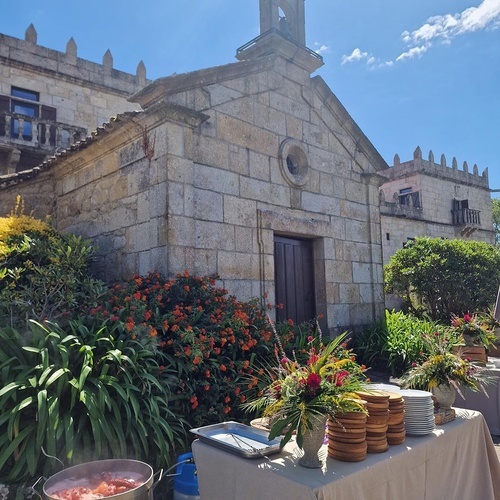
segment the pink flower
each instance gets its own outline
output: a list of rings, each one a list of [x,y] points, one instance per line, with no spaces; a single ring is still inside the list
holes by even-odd
[[[347,371],[341,371],[336,375],[335,380],[336,386],[340,387],[341,386],[343,385],[345,378],[347,378],[349,376],[349,372]]]
[[[311,372],[308,376],[307,381],[307,386],[311,389],[315,390],[320,386],[321,382],[321,378],[318,374],[312,373]]]
[[[470,315],[466,314],[464,314],[463,319],[466,322],[470,322],[472,321],[472,317]]]
[[[308,339],[307,337],[308,342],[312,342],[314,340],[313,336],[308,336]]]
[[[310,355],[307,361],[307,365],[311,365],[317,362],[319,358],[319,356],[315,354],[310,354]]]

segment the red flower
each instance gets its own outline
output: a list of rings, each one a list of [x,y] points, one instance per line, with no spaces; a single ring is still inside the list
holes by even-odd
[[[349,376],[349,372],[347,371],[341,371],[336,375],[335,380],[336,386],[340,387],[341,386],[343,385],[345,378]]]
[[[311,372],[308,376],[307,381],[307,386],[311,389],[315,390],[320,386],[321,382],[321,378],[318,374],[312,373]]]

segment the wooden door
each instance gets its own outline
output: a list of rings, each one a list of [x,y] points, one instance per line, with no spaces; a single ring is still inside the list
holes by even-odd
[[[284,307],[277,310],[277,319],[282,320],[292,319],[296,324],[313,319],[316,314],[314,281],[313,250],[312,241],[276,236],[274,244],[276,304],[280,304]]]

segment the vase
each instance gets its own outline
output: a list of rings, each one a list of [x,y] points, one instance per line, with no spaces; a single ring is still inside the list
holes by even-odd
[[[302,446],[303,454],[299,459],[298,464],[307,468],[321,468],[323,464],[323,461],[318,454],[323,444],[324,444],[327,415],[315,415],[311,417],[312,429],[306,429],[303,433],[303,442]]]
[[[433,388],[433,393],[436,400],[439,405],[440,409],[445,411],[450,410],[455,400],[455,389],[452,385],[448,384],[440,384]]]
[[[471,336],[473,335],[465,334],[466,333],[462,334],[462,335],[464,342],[467,347],[471,347],[475,345],[475,337]]]

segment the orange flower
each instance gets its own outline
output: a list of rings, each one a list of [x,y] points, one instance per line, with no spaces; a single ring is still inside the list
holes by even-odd
[[[195,356],[193,360],[193,364],[199,364],[202,359],[200,356]]]
[[[231,407],[227,406],[226,406],[223,411],[226,414],[230,412],[231,411]]]
[[[225,371],[227,370],[227,367],[223,364],[220,365],[220,370],[224,372]]]

